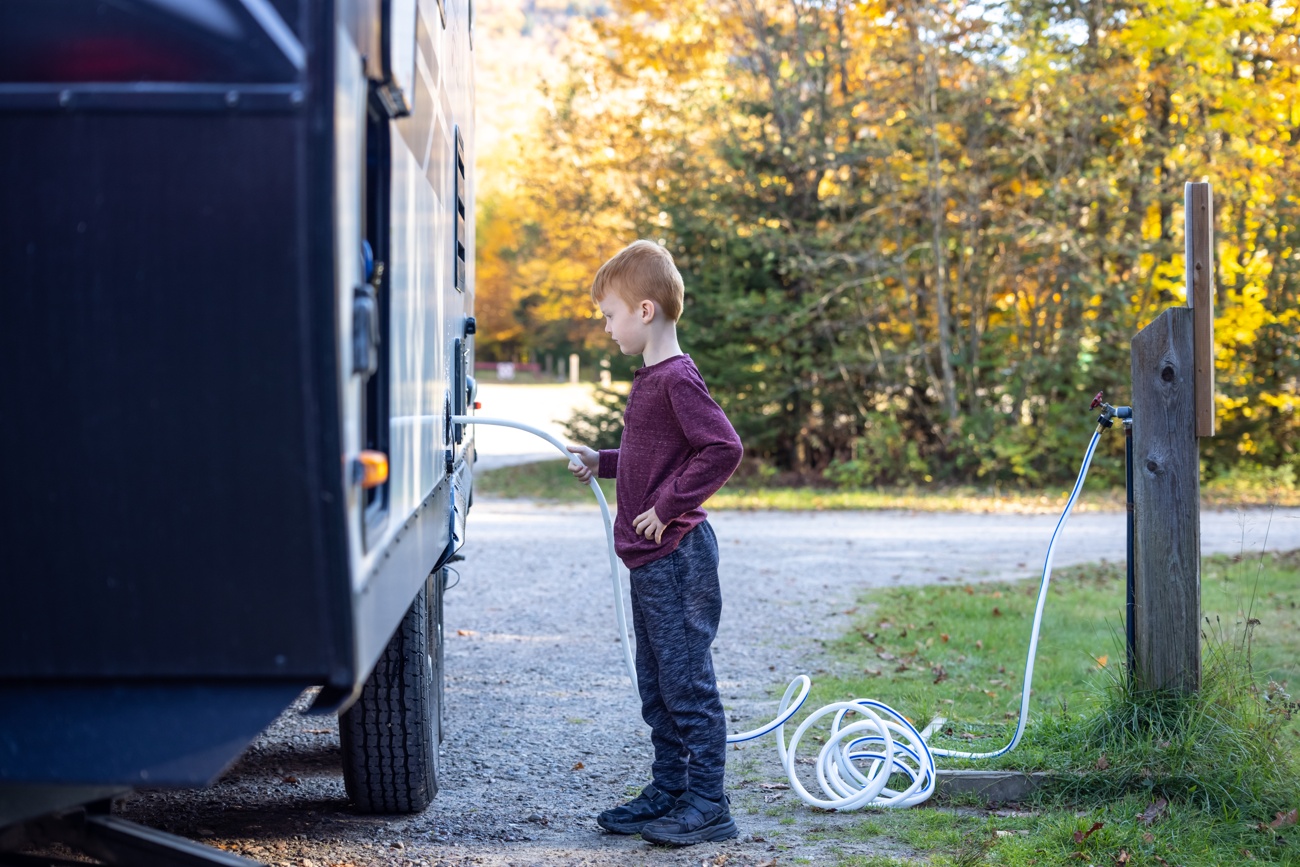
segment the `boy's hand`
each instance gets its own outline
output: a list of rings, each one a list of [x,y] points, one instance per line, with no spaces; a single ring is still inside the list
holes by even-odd
[[[599,453],[591,448],[579,445],[575,446],[567,446],[567,451],[576,455],[581,462],[582,466],[575,465],[571,460],[568,465],[568,469],[581,484],[588,484],[593,476],[593,472],[599,468]]]
[[[633,522],[634,531],[648,539],[653,539],[656,544],[660,543],[662,535],[667,526],[660,521],[653,507],[635,518]]]

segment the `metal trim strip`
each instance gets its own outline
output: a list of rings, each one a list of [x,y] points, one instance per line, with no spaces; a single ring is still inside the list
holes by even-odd
[[[256,22],[296,69],[301,72],[306,68],[306,52],[302,44],[277,11],[267,0],[241,0],[242,5],[249,16]]]
[[[152,83],[114,84],[96,83],[74,84],[0,84],[0,111],[77,111],[273,113],[298,111],[307,100],[304,87],[297,84],[278,84],[274,85]]]

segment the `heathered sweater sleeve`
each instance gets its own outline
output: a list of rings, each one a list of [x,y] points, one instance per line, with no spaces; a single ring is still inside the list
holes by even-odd
[[[602,478],[615,478],[617,474],[617,470],[619,453],[619,449],[607,449],[598,451],[599,457],[597,472],[597,477]]]
[[[722,487],[739,465],[743,452],[741,441],[723,411],[709,394],[702,380],[687,377],[674,383],[668,393],[669,403],[679,425],[694,453],[679,472],[659,491],[654,507],[656,515],[666,524],[701,505]]]

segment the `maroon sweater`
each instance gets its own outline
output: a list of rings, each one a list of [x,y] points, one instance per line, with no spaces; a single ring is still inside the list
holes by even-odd
[[[708,516],[700,506],[726,482],[741,461],[742,445],[728,419],[710,395],[700,373],[688,355],[679,355],[637,370],[626,405],[620,449],[600,450],[598,476],[616,479],[617,513],[614,526],[616,552],[630,570],[674,552],[683,537]],[[652,507],[666,528],[659,544],[634,533],[632,520]]]

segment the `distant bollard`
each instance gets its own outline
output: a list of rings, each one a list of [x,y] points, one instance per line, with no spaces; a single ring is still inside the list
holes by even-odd
[[[607,358],[601,358],[600,365],[599,381],[601,386],[606,388],[610,387],[612,379],[610,368],[610,360]]]
[[[579,356],[575,353],[569,356],[568,378],[569,382],[575,384],[579,382]]]
[[[515,365],[510,362],[500,362],[496,367],[497,377],[499,381],[512,381],[515,376]]]

